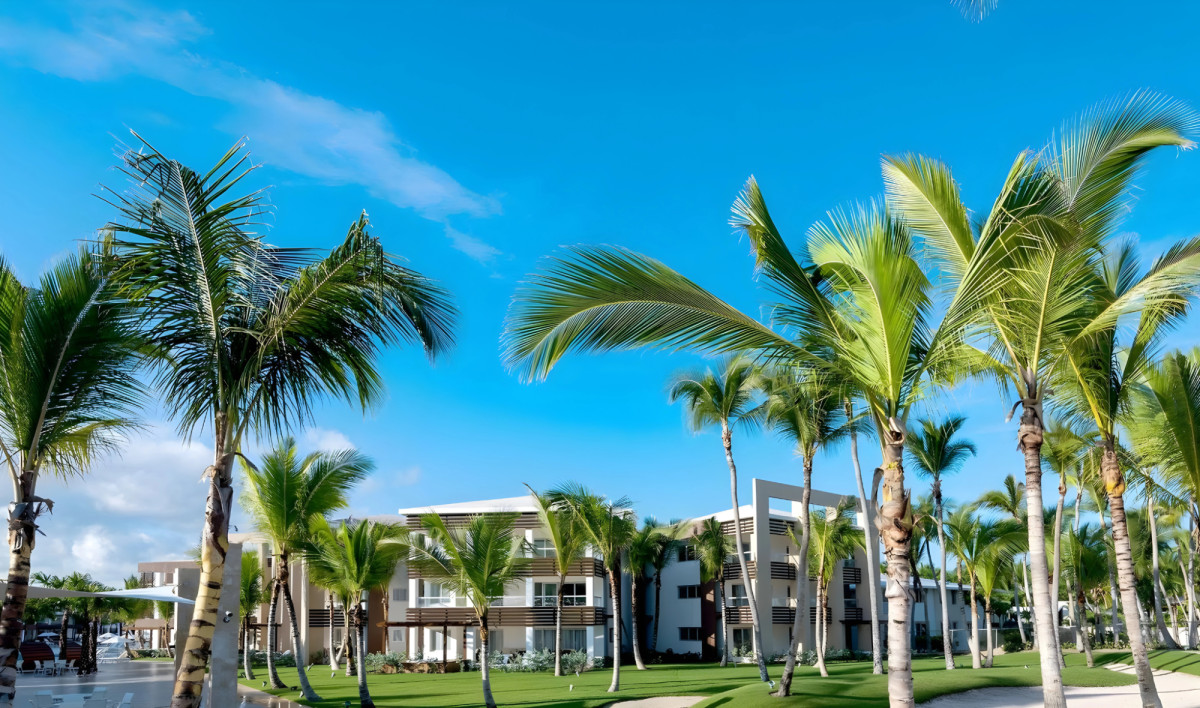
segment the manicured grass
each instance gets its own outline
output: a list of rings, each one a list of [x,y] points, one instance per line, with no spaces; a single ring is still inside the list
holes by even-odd
[[[613,701],[667,695],[709,696],[700,706],[803,706],[807,708],[864,708],[887,707],[886,676],[872,676],[870,663],[831,663],[829,679],[821,679],[811,667],[799,667],[793,686],[793,698],[783,701],[767,697],[768,688],[757,680],[757,669],[750,664],[721,668],[712,664],[655,666],[641,673],[631,666],[622,668],[620,694],[606,694],[612,670],[600,670],[559,678],[546,674],[492,674],[493,693],[499,705],[526,708],[557,706],[565,708],[597,708]],[[1037,653],[996,656],[996,667],[989,670],[962,669],[947,673],[941,657],[914,660],[914,683],[918,702],[951,693],[985,687],[1040,685],[1040,672]],[[368,682],[373,699],[380,706],[445,708],[475,706],[481,703],[480,674],[472,672],[446,675],[368,675]],[[341,708],[346,700],[357,705],[357,683],[340,671],[332,678],[328,668],[314,666],[308,677],[324,700],[311,704],[320,708]],[[1081,656],[1070,655],[1063,679],[1070,685],[1091,686],[1130,685],[1134,677],[1100,668],[1087,669]],[[256,672],[257,679],[244,684],[298,701],[298,691],[260,689],[265,670]],[[281,678],[290,685],[298,685],[295,669],[280,669]],[[771,677],[777,679],[783,667],[772,665]]]
[[[1161,650],[1149,652],[1150,663],[1153,668],[1180,672],[1200,677],[1200,652],[1190,651],[1175,651]],[[1096,665],[1118,663],[1132,665],[1133,661],[1129,651],[1113,651],[1096,654]]]

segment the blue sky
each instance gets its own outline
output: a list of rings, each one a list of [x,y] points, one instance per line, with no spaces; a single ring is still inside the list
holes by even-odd
[[[763,297],[753,284],[748,246],[727,227],[729,207],[747,176],[757,175],[782,230],[794,240],[829,208],[878,195],[880,155],[917,150],[950,163],[972,207],[985,209],[1016,152],[1041,146],[1062,121],[1095,103],[1147,87],[1200,106],[1200,79],[1194,71],[1193,34],[1200,8],[1191,3],[1057,2],[1006,0],[983,24],[970,24],[946,1],[911,3],[540,3],[372,4],[349,10],[315,4],[82,2],[56,5],[6,4],[0,11],[0,156],[0,252],[28,279],[112,216],[94,195],[101,184],[120,188],[113,149],[133,128],[169,155],[202,169],[244,134],[276,211],[268,239],[282,245],[332,246],[363,208],[388,247],[452,289],[462,312],[457,350],[431,369],[418,351],[387,353],[388,401],[370,417],[330,404],[300,437],[305,446],[353,444],[378,460],[379,472],[353,501],[360,512],[521,493],[523,481],[540,487],[571,478],[637,501],[640,511],[666,518],[717,510],[729,504],[724,463],[715,434],[691,435],[663,392],[669,373],[698,361],[683,355],[633,353],[567,358],[544,384],[524,385],[500,366],[499,338],[509,297],[539,258],[568,243],[614,243],[658,257],[737,305],[757,313]],[[126,574],[135,559],[176,554],[197,536],[202,505],[203,437],[190,447],[178,442],[162,410],[149,410],[150,426],[122,458],[100,466],[91,483],[52,487],[61,501],[36,564],[47,570],[89,569],[108,580]],[[1200,153],[1170,152],[1151,159],[1125,227],[1152,253],[1197,229]],[[935,413],[961,409],[982,454],[945,488],[950,497],[969,498],[1022,467],[1005,401],[985,383],[956,391],[935,404]],[[748,496],[751,476],[796,481],[798,464],[780,440],[745,434],[734,442]],[[818,462],[814,484],[830,491],[851,491],[852,472],[843,452]],[[1196,345],[1195,317],[1174,338],[1178,344]],[[116,525],[129,533],[116,543],[102,531]],[[867,446],[863,465],[873,468],[878,456]]]

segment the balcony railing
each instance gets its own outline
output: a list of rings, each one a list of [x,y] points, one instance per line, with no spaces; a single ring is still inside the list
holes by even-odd
[[[555,608],[557,604],[557,597],[550,597],[534,596],[531,604],[526,595],[505,596],[494,599],[491,604],[492,607],[538,607]],[[418,608],[469,608],[474,607],[467,597],[419,597],[415,605]],[[564,607],[585,607],[589,598],[585,596],[564,596]],[[591,598],[595,606],[602,606],[602,598],[597,595]]]

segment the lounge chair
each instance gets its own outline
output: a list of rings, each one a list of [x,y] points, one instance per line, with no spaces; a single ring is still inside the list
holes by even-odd
[[[53,708],[55,705],[51,691],[38,691],[30,701],[30,705],[34,708]]]
[[[134,697],[134,694],[131,692],[126,692],[120,702],[117,704],[116,708],[130,708]]]
[[[82,708],[109,708],[109,703],[105,698],[94,695],[84,701]]]

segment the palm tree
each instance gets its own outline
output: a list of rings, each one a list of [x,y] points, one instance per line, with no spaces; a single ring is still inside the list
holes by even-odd
[[[755,397],[765,382],[761,370],[750,358],[735,356],[725,360],[718,371],[684,372],[674,376],[669,386],[669,399],[672,403],[682,400],[685,407],[687,423],[695,432],[713,425],[720,425],[721,438],[729,471],[735,538],[738,562],[750,609],[755,658],[762,682],[768,680],[756,593],[750,579],[742,535],[737,470],[732,447],[732,431],[739,425],[746,427],[760,424],[765,410]]]
[[[262,438],[281,434],[312,419],[314,406],[329,395],[367,410],[383,398],[383,381],[376,364],[381,347],[402,342],[420,344],[432,358],[452,345],[453,308],[444,290],[388,254],[377,237],[370,235],[365,213],[352,224],[343,242],[319,259],[309,249],[272,248],[253,230],[265,211],[263,191],[237,192],[250,169],[239,142],[206,173],[197,173],[141,141],[139,151],[127,151],[121,171],[132,181],[127,193],[108,192],[120,221],[109,225],[123,294],[133,300],[154,356],[153,381],[184,437],[211,428],[213,435],[214,462],[206,469],[208,499],[202,533],[201,589],[173,693],[172,708],[197,708],[215,625],[233,495],[233,464],[247,433]]]
[[[119,606],[115,607],[115,615],[122,624],[131,624],[149,615],[153,610],[153,600],[126,598],[121,600]],[[124,578],[123,587],[127,590],[135,590],[141,588],[141,583],[136,573]],[[144,642],[139,630],[138,635],[139,648],[144,648]]]
[[[707,353],[754,351],[780,362],[827,368],[864,398],[884,453],[882,502],[877,519],[887,554],[890,586],[907,588],[911,570],[907,561],[911,531],[908,516],[909,495],[904,486],[903,455],[907,415],[923,389],[917,382],[952,379],[980,354],[964,346],[963,328],[978,301],[990,292],[995,280],[975,276],[992,268],[991,262],[1008,248],[978,249],[938,325],[931,320],[930,283],[916,261],[916,246],[905,223],[877,207],[832,215],[830,224],[815,225],[799,261],[784,242],[771,220],[757,185],[752,178],[734,207],[734,224],[749,236],[759,267],[781,300],[770,312],[779,331],[743,314],[659,262],[621,249],[577,247],[565,258],[556,259],[517,293],[506,331],[508,365],[524,367],[526,378],[543,378],[567,352],[653,346]],[[890,632],[889,637],[889,696],[893,708],[912,707],[911,645],[905,633]],[[906,623],[912,602],[907,590],[888,599],[890,621]],[[810,343],[828,357],[819,356],[801,343]]]
[[[365,601],[368,592],[384,583],[393,575],[397,563],[409,552],[409,535],[406,529],[396,525],[365,520],[351,523],[341,522],[335,531],[324,517],[316,517],[311,522],[309,543],[299,550],[314,581],[326,587],[340,587],[346,590],[345,610],[352,615],[355,636],[359,700],[362,708],[375,708],[367,687],[365,660],[367,650]],[[297,665],[303,660],[297,657]]]
[[[812,541],[809,549],[810,561],[817,577],[816,626],[817,638],[816,645],[817,667],[822,677],[828,676],[825,664],[828,638],[829,585],[835,574],[840,560],[852,556],[855,549],[863,547],[863,539],[854,528],[853,502],[844,500],[831,514],[822,509],[812,513],[811,526]],[[797,607],[797,613],[803,612],[807,607]]]
[[[244,674],[247,680],[254,678],[251,659],[252,635],[251,623],[264,599],[262,571],[258,551],[247,551],[242,554],[241,561],[239,604],[242,627]]]
[[[9,535],[8,589],[0,616],[0,700],[13,700],[17,671],[17,655],[21,639],[33,549],[37,540],[39,515],[53,508],[53,501],[37,495],[40,476],[44,471],[66,478],[87,473],[95,457],[114,449],[122,434],[134,426],[133,414],[141,399],[140,386],[132,374],[138,362],[136,336],[128,325],[125,306],[112,302],[108,260],[104,254],[81,251],[58,262],[33,285],[23,285],[5,261],[0,258],[0,350],[0,448],[12,482],[13,496],[8,515]]]
[[[1003,575],[1009,568],[1024,532],[1020,525],[1010,520],[1002,520],[1003,531],[997,545],[982,555],[975,569],[976,578],[984,604],[984,631],[986,636],[987,650],[984,668],[993,668],[994,646],[994,635],[992,630],[993,598]]]
[[[781,436],[793,443],[796,455],[802,459],[803,482],[799,513],[800,530],[798,557],[796,610],[787,657],[778,692],[780,696],[789,695],[794,673],[797,642],[809,644],[806,639],[808,624],[807,616],[810,545],[809,512],[812,484],[813,461],[818,451],[826,449],[846,435],[850,424],[842,424],[844,396],[822,373],[778,371],[768,381],[769,398],[767,412],[768,424]]]
[[[994,589],[1000,570],[1000,561],[1010,556],[1019,547],[1018,538],[1022,533],[1020,524],[1010,519],[993,520],[976,518],[972,507],[966,507],[954,513],[944,522],[948,533],[948,542],[955,555],[967,571],[970,594],[970,605],[972,668],[981,669],[977,596],[977,590],[980,586],[981,574],[988,574],[985,590],[985,603],[990,602],[988,597]],[[990,643],[990,615],[987,619]],[[985,614],[990,611],[985,606]]]
[[[608,692],[617,692],[620,687],[621,625],[620,615],[621,559],[626,552],[636,531],[636,524],[632,517],[631,502],[626,498],[611,500],[601,495],[596,494],[579,484],[570,483],[559,486],[548,493],[553,505],[568,511],[577,527],[582,530],[593,550],[601,556],[604,562],[614,616],[612,634],[613,674]]]
[[[640,670],[646,669],[641,653],[641,623],[643,611],[641,581],[645,579],[645,572],[657,559],[667,556],[666,550],[673,545],[669,532],[671,527],[661,525],[654,517],[646,517],[643,521],[642,526],[634,533],[626,550],[631,581],[630,600],[632,626],[631,631],[632,648],[636,667]]]
[[[542,527],[547,531],[554,548],[554,562],[558,577],[555,626],[555,676],[562,676],[561,656],[562,652],[562,619],[565,579],[572,568],[584,555],[587,543],[585,534],[575,523],[574,518],[568,509],[557,507],[548,495],[539,494],[526,485],[534,501]]]
[[[978,451],[971,440],[954,440],[955,436],[965,423],[965,416],[953,415],[939,423],[928,419],[920,420],[921,430],[910,433],[908,452],[919,475],[931,478],[931,489],[934,505],[934,515],[941,556],[940,565],[939,589],[941,605],[944,654],[947,670],[953,670],[954,664],[951,642],[946,641],[946,629],[949,625],[948,595],[946,585],[946,543],[942,524],[944,519],[941,480],[943,475],[959,471],[969,457],[974,456]]]
[[[1189,249],[1175,249],[1153,278],[1100,308],[1093,299],[1096,254],[1118,229],[1120,216],[1127,211],[1129,187],[1146,153],[1160,146],[1188,146],[1194,116],[1183,104],[1143,91],[1120,103],[1096,108],[1063,129],[1058,145],[1050,148],[1044,161],[1023,153],[1015,161],[990,212],[972,221],[949,168],[936,160],[912,155],[884,160],[888,203],[902,214],[910,226],[924,235],[940,271],[960,287],[980,249],[994,249],[997,243],[1022,246],[999,248],[1009,256],[993,260],[994,270],[987,275],[1001,279],[1000,287],[986,294],[978,323],[988,330],[1003,379],[1015,386],[1022,411],[1017,438],[1024,459],[1030,557],[1037,635],[1041,651],[1044,699],[1047,708],[1063,708],[1065,701],[1057,655],[1045,555],[1044,527],[1032,521],[1042,514],[1041,451],[1045,428],[1043,409],[1048,384],[1065,364],[1068,350],[1169,290],[1183,273],[1195,267]],[[1143,695],[1154,692],[1148,667],[1138,662]]]
[[[270,595],[267,646],[276,646],[275,611],[281,594],[288,614],[302,695],[309,701],[321,700],[309,684],[304,666],[308,656],[300,641],[299,624],[290,588],[290,571],[293,553],[306,543],[312,521],[346,506],[350,490],[367,476],[374,466],[371,460],[357,451],[314,452],[300,459],[294,438],[283,440],[265,455],[258,468],[243,459],[245,486],[240,504],[253,521],[257,530],[269,539],[276,557]],[[268,652],[268,672],[272,687],[282,688],[286,685],[279,679],[272,654]]]
[[[1103,585],[1106,578],[1106,558],[1107,551],[1104,528],[1082,524],[1068,531],[1065,544],[1064,560],[1064,571],[1070,587],[1070,593],[1078,618],[1080,648],[1085,654],[1088,666],[1094,666],[1094,659],[1087,628],[1086,597],[1088,593]]]
[[[482,652],[481,671],[484,702],[488,708],[495,708],[496,704],[491,693],[488,659],[489,636],[488,615],[493,604],[505,595],[506,588],[518,581],[532,560],[526,555],[524,538],[513,529],[517,514],[496,513],[472,516],[463,527],[449,528],[442,517],[432,513],[422,516],[421,522],[429,537],[429,544],[413,544],[412,564],[422,571],[422,575],[439,581],[458,596],[465,597],[474,609],[479,627]]]
[[[848,423],[848,438],[857,491],[860,501],[860,510],[864,518],[863,530],[866,550],[868,548],[866,568],[871,633],[872,673],[877,676],[883,674],[883,663],[881,653],[881,640],[879,600],[880,570],[878,562],[878,553],[879,545],[878,530],[871,521],[874,504],[867,498],[858,450],[858,423],[867,421],[855,414],[853,400],[848,396],[844,402],[844,416]],[[865,432],[870,432],[868,427]]]
[[[659,543],[655,544],[647,565],[654,574],[654,586],[655,598],[654,603],[653,630],[650,634],[649,649],[652,656],[657,653],[657,640],[661,622],[662,607],[661,599],[662,575],[665,570],[678,556],[678,551],[682,543],[680,537],[684,530],[682,522],[676,520],[665,526],[660,527],[660,536]]]
[[[720,666],[725,667],[729,660],[729,652],[728,609],[724,603],[725,566],[730,555],[735,552],[732,539],[725,533],[720,522],[712,517],[703,520],[692,540],[700,566],[701,582],[713,581],[715,586],[715,603],[721,615],[721,653]]]
[[[975,503],[976,509],[992,509],[1024,526],[1026,521],[1024,494],[1024,484],[1017,481],[1015,475],[1007,475],[1004,480],[1003,489],[985,491]],[[1013,605],[1016,610],[1016,619],[1021,639],[1023,645],[1027,643],[1021,612],[1022,605],[1019,601],[1018,588],[1022,584],[1017,581],[1017,566],[1014,562],[1012,583],[1013,591]],[[1030,602],[1032,598],[1029,588],[1028,574],[1028,554],[1025,558],[1019,561],[1026,601]],[[1035,629],[1035,623],[1030,629]]]

